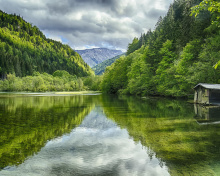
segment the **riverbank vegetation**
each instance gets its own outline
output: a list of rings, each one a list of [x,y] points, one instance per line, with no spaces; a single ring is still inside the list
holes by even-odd
[[[177,0],[171,5],[166,16],[159,18],[154,31],[149,30],[147,33],[142,34],[140,38],[136,38],[129,44],[126,57],[119,58],[116,62],[106,69],[101,86],[103,91],[109,93],[117,93],[145,95],[157,95],[179,97],[187,97],[193,95],[193,87],[200,82],[209,83],[220,83],[220,71],[217,67],[220,59],[220,36],[219,19],[220,15],[218,10],[219,6],[219,2],[211,0],[203,0],[202,2],[199,0]]]
[[[35,92],[56,91],[65,91],[82,90],[83,88],[83,84],[82,79],[75,76],[70,75],[68,72],[64,71],[57,71],[52,75],[50,75],[46,73],[40,74],[39,72],[35,72],[32,76],[20,77],[16,77],[15,74],[9,74],[7,75],[7,79],[3,80],[0,81],[0,90],[5,91],[30,91]]]
[[[92,90],[100,90],[100,87],[101,77],[91,76],[81,78],[76,76],[77,75],[71,75],[66,71],[62,70],[57,70],[51,75],[47,73],[43,73],[41,74],[38,72],[34,72],[32,76],[20,77],[16,77],[16,75],[14,74],[9,74],[7,75],[7,79],[1,80],[0,81],[0,91],[25,91],[36,92],[57,91],[71,91]]]

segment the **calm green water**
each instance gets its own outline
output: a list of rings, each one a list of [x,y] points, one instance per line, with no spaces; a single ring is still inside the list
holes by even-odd
[[[0,99],[0,176],[56,176],[89,175],[145,175],[149,176],[184,175],[220,175],[220,112],[218,108],[204,108],[190,104],[185,101],[156,98],[119,97],[99,95],[66,95],[44,94],[5,94],[1,93]]]

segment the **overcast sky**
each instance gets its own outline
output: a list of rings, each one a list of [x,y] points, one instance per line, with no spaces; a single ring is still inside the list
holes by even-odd
[[[8,13],[14,13],[19,14],[27,21],[40,28],[47,37],[57,40],[70,45],[74,49],[81,49],[102,47],[106,48],[126,50],[128,45],[134,37],[140,37],[140,34],[146,32],[150,29],[154,29],[155,24],[160,16],[164,16],[168,10],[169,6],[174,0],[0,0],[0,9]]]

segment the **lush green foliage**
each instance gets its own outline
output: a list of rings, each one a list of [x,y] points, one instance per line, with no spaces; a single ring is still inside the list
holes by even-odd
[[[198,16],[202,11],[207,10],[213,14],[212,19],[213,19],[213,23],[218,23],[219,26],[220,14],[220,4],[219,0],[203,0],[200,4],[193,7],[192,10],[192,15]]]
[[[91,68],[94,70],[96,76],[97,75],[102,75],[104,72],[107,66],[109,66],[113,63],[114,63],[116,59],[120,58],[122,55],[121,55],[114,57],[110,59],[106,60],[99,64]]]
[[[125,89],[125,88],[128,83],[128,78],[127,74],[128,70],[128,67],[131,63],[131,57],[125,58],[127,57],[123,56],[121,58],[116,60],[112,65],[106,68],[105,73],[103,77],[103,80],[101,84],[101,88],[104,92],[113,93],[117,93],[117,91]]]
[[[36,71],[41,73],[45,72],[51,74],[57,70],[67,70],[70,74],[80,76],[85,76],[94,74],[90,67],[85,63],[78,53],[77,53],[67,45],[64,45],[59,42],[46,38],[43,34],[36,26],[32,26],[31,24],[24,21],[21,17],[14,15],[9,15],[1,11],[0,12],[0,77],[5,79],[7,74],[15,74],[16,76],[23,77],[28,75],[32,75]]]
[[[84,77],[82,78],[84,86],[84,89],[87,90],[100,91],[101,89],[100,85],[101,85],[102,80],[102,76],[97,75],[95,76],[90,76]]]
[[[51,75],[47,73],[43,73],[41,74],[38,72],[34,72],[32,76],[20,77],[16,77],[16,75],[14,74],[9,74],[7,75],[7,79],[1,80],[0,81],[0,91],[24,91],[35,92],[56,91],[72,91],[91,90],[95,90],[93,91],[101,90],[100,86],[102,80],[102,76],[95,76],[93,75],[85,77],[79,77],[71,75],[66,71],[62,70],[57,70]]]
[[[7,79],[1,80],[0,81],[0,90],[3,91],[30,91],[34,92],[55,91],[71,91],[82,90],[84,89],[84,85],[82,79],[75,76],[70,75],[68,72],[64,71],[57,70],[51,75],[44,73],[40,74],[39,72],[35,72],[34,71],[33,76],[20,77],[16,77],[15,74],[9,74],[7,75]]]
[[[177,0],[170,7],[165,18],[159,18],[154,31],[149,30],[146,34],[142,34],[139,39],[135,38],[132,43],[128,46],[127,56],[119,59],[106,70],[103,76],[102,90],[111,93],[122,93],[152,95],[159,95],[181,97],[193,95],[193,87],[200,82],[213,83],[220,83],[220,69],[213,69],[213,67],[220,59],[220,31],[218,25],[212,23],[213,19],[218,19],[216,10],[214,10],[215,14],[205,10],[205,9],[198,14],[197,17],[191,15],[192,11],[191,8],[202,1],[196,0]]]
[[[192,10],[192,15],[198,16],[199,15],[205,10],[209,11],[212,15],[212,25],[210,25],[209,30],[210,28],[213,33],[214,31],[219,32],[219,30],[215,30],[216,29],[220,27],[220,4],[219,0],[216,1],[212,0],[204,0],[198,5],[193,7]],[[217,69],[217,68],[220,64],[220,60],[214,65],[215,69]]]

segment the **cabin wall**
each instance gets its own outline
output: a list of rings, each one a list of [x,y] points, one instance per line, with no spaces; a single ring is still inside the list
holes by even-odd
[[[195,89],[194,98],[194,103],[198,103],[198,93]]]
[[[209,90],[204,88],[200,86],[201,87],[199,87],[195,90],[194,101],[196,103],[203,104],[207,104],[211,103],[209,101]]]

